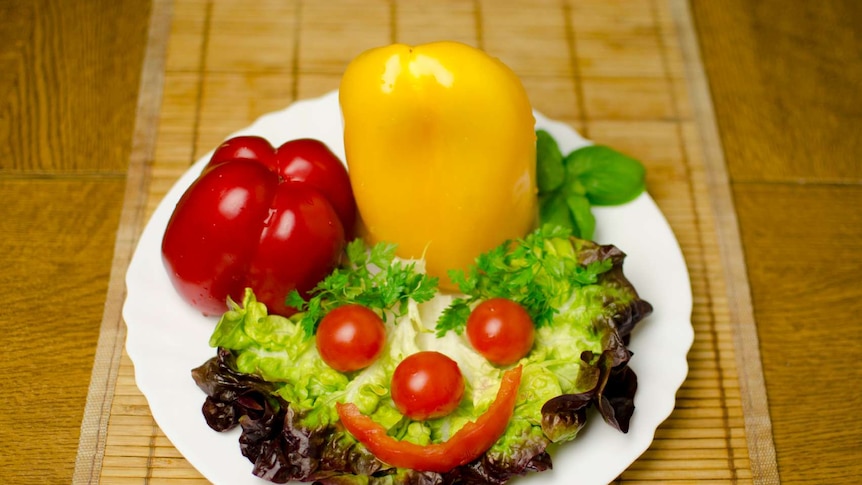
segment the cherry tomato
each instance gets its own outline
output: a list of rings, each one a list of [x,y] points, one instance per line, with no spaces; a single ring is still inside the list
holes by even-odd
[[[318,327],[316,335],[316,344],[321,357],[330,367],[341,372],[350,372],[362,369],[374,362],[382,352],[385,339],[385,329],[381,318],[373,311],[366,307],[356,304],[348,304],[336,308],[328,312],[321,321]]]
[[[217,147],[207,165],[207,168],[227,161],[236,160],[257,160],[268,166],[272,166],[274,155],[274,148],[266,139],[259,136],[237,136],[224,141],[219,147]]]
[[[275,153],[275,162],[278,166],[277,171],[284,181],[304,183],[317,189],[327,197],[336,210],[348,236],[352,235],[356,218],[356,205],[349,177],[345,166],[329,149],[325,144],[316,139],[304,138],[289,141],[279,146]]]
[[[527,354],[533,346],[535,329],[531,318],[523,306],[511,300],[504,298],[492,298],[481,303],[471,312],[466,325],[467,337],[474,349],[491,362],[498,365],[509,365],[515,363]]]
[[[358,407],[352,403],[336,403],[336,409],[342,423],[349,432],[380,460],[396,467],[443,473],[473,461],[487,451],[504,433],[512,416],[521,380],[522,368],[518,366],[505,372],[495,399],[487,410],[475,421],[466,424],[452,435],[447,441],[423,446],[407,441],[400,441],[389,435],[385,428],[360,412]]]
[[[456,362],[444,354],[434,351],[421,351],[407,357],[396,367],[391,382],[391,396],[397,409],[404,415],[416,420],[432,419],[444,416],[452,412],[459,404],[463,396],[465,387],[463,376]]]
[[[339,261],[345,242],[343,228],[333,207],[321,193],[310,187],[292,183],[280,183],[278,175],[256,160],[233,160],[209,167],[184,193],[169,221],[162,242],[162,256],[171,281],[181,296],[194,307],[206,315],[217,315],[226,311],[226,297],[241,301],[245,287],[252,287],[259,301],[266,304],[270,312],[285,315],[295,314],[295,309],[286,306],[283,300],[292,289],[307,292],[329,273]]]

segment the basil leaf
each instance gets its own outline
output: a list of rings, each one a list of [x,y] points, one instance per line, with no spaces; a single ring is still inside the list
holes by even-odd
[[[574,233],[578,233],[576,224],[572,217],[565,195],[562,191],[545,196],[540,196],[540,220],[543,225],[558,226],[571,230]]]
[[[574,194],[570,194],[565,200],[566,204],[577,227],[578,236],[582,238],[591,240],[594,234],[596,223],[595,218],[591,210],[591,205],[589,200],[585,196]]]
[[[565,171],[563,163],[563,156],[556,141],[550,134],[543,130],[537,130],[536,133],[537,183],[538,188],[541,193],[550,192],[560,187],[563,183],[565,179]]]
[[[568,178],[578,179],[586,190],[586,196],[593,205],[619,205],[633,200],[645,190],[645,168],[639,161],[606,146],[592,145],[574,151],[565,158],[564,163]]]

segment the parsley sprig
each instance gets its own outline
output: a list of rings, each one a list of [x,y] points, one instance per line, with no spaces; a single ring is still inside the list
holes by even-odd
[[[396,245],[389,243],[377,243],[369,249],[360,238],[348,243],[346,248],[347,262],[335,270],[309,292],[310,298],[306,301],[295,289],[287,296],[286,304],[300,311],[297,318],[307,337],[314,335],[320,321],[327,312],[339,306],[351,303],[359,304],[376,311],[385,320],[387,310],[399,316],[406,313],[409,299],[420,303],[430,300],[437,292],[438,279],[416,271],[415,262],[405,262],[395,258]]]
[[[560,226],[546,225],[523,238],[509,241],[479,256],[466,273],[460,270],[450,271],[449,275],[452,280],[467,297],[457,298],[446,308],[436,324],[436,334],[441,337],[451,330],[461,334],[464,329],[473,304],[480,300],[498,297],[508,298],[523,305],[531,316],[537,328],[550,324],[559,307],[569,300],[574,288],[597,283],[599,275],[611,269],[613,262],[609,259],[584,265],[580,263],[570,239],[571,231]]]

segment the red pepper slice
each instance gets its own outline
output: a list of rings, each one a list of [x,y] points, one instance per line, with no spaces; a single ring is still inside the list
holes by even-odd
[[[491,447],[504,434],[513,413],[523,369],[519,366],[505,372],[495,400],[485,412],[475,421],[466,424],[445,442],[427,445],[423,445],[397,440],[387,434],[386,429],[359,411],[358,407],[352,403],[337,403],[336,408],[342,423],[349,432],[380,460],[395,467],[413,469],[419,471],[446,472],[475,460]]]

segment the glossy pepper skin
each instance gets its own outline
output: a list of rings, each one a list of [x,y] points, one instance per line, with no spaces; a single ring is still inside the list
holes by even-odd
[[[345,244],[345,230],[337,206],[328,195],[348,191],[342,197],[352,203],[346,171],[341,163],[316,140],[291,140],[275,150],[267,141],[257,137],[243,137],[229,140],[216,150],[211,161],[181,197],[167,225],[162,242],[162,259],[173,286],[185,301],[205,315],[220,315],[227,310],[227,297],[241,301],[245,288],[252,288],[260,302],[265,303],[271,313],[288,316],[297,310],[285,305],[285,298],[291,290],[307,292],[328,274],[338,262]],[[310,163],[312,168],[299,170]]]
[[[447,273],[450,269],[465,269],[481,253],[499,245],[507,239],[521,237],[534,228],[537,218],[534,117],[526,92],[516,75],[505,64],[475,48],[455,42],[440,42],[414,46],[397,44],[366,51],[349,64],[342,78],[339,94],[344,126],[346,158],[365,236],[372,242],[386,241],[398,244],[398,256],[409,258],[425,257],[427,273],[440,277],[442,287],[449,287]]]

